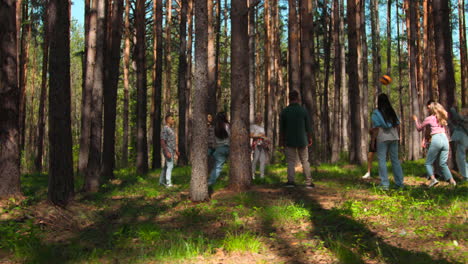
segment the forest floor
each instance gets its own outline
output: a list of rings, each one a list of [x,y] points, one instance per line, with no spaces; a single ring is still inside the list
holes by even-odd
[[[281,186],[286,180],[286,167],[282,165],[268,166],[266,179],[257,179],[249,191],[242,193],[234,193],[226,189],[226,169],[215,187],[210,202],[192,203],[189,198],[190,167],[175,168],[173,175],[174,188],[164,188],[158,184],[159,170],[141,177],[129,170],[116,171],[116,179],[105,184],[99,193],[88,195],[78,192],[73,203],[65,210],[46,204],[47,175],[23,175],[22,186],[25,199],[0,202],[0,263],[379,263],[468,263],[468,183],[461,183],[455,189],[444,182],[432,189],[426,187],[423,162],[404,162],[405,182],[408,188],[383,191],[378,188],[377,167],[375,163],[372,180],[361,180],[365,168],[343,164],[323,165],[312,169],[316,189],[307,189],[300,185],[293,189]],[[82,186],[82,179],[77,177],[76,186]],[[298,175],[298,183],[303,183],[303,177]]]

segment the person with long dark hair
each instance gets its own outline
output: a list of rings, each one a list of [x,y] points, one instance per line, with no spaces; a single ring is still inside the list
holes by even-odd
[[[392,106],[387,95],[382,93],[378,96],[377,109],[374,110],[371,116],[372,124],[372,128],[378,128],[377,141],[377,154],[379,169],[379,174],[381,181],[381,188],[384,190],[388,190],[390,185],[388,175],[386,161],[387,153],[389,154],[392,165],[392,169],[395,183],[398,188],[403,188],[404,184],[403,182],[404,178],[402,168],[398,156],[399,138],[398,131],[398,127],[400,123],[399,119]]]
[[[216,181],[220,174],[223,166],[227,159],[229,155],[230,135],[230,126],[225,113],[221,112],[216,115],[214,122],[215,152],[214,150],[213,156],[215,160],[215,164],[210,174],[210,177],[208,183],[209,186],[213,185]]]
[[[447,111],[445,110],[443,106],[436,102],[433,102],[428,105],[429,116],[421,123],[419,121],[417,116],[413,115],[413,117],[417,130],[420,131],[426,126],[430,127],[431,133],[431,142],[428,151],[425,164],[426,169],[431,181],[428,186],[432,187],[438,184],[439,182],[435,177],[433,166],[434,161],[435,161],[439,155],[439,164],[441,168],[442,174],[446,180],[450,182],[451,185],[455,186],[456,184],[448,167],[447,162],[449,154],[449,141],[446,134],[446,130],[448,115]]]

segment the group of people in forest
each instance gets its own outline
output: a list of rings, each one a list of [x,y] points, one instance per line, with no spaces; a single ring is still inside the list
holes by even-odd
[[[288,178],[287,187],[295,187],[295,170],[296,158],[298,155],[303,166],[306,177],[306,188],[312,188],[313,186],[308,158],[308,148],[312,143],[312,130],[307,112],[300,104],[299,94],[296,90],[289,93],[290,105],[282,111],[280,121],[280,143],[285,149],[286,158],[288,163]],[[214,117],[209,113],[207,117],[208,141],[208,157],[212,160],[211,165],[211,170],[208,180],[208,186],[212,186],[219,177],[224,164],[228,158],[229,154],[230,136],[230,126],[225,112],[220,112]],[[174,121],[172,114],[168,114],[165,118],[165,125],[161,132],[161,146],[165,161],[164,165],[160,178],[160,184],[168,187],[172,187],[171,175],[174,164],[174,160],[179,154],[177,150],[175,133],[173,129]],[[262,126],[262,116],[258,113],[255,117],[255,123],[250,125],[250,136],[252,140],[251,148],[253,153],[252,168],[252,178],[255,179],[255,173],[258,162],[260,167],[260,178],[264,178],[265,172],[265,165],[268,159],[271,141],[266,137],[265,129]]]
[[[425,165],[429,182],[428,186],[433,187],[439,183],[434,170],[434,161],[440,168],[440,172],[445,180],[452,186],[456,186],[456,182],[453,177],[447,163],[449,157],[450,147],[449,141],[453,142],[452,146],[456,148],[456,160],[459,171],[464,181],[468,181],[466,154],[468,146],[468,109],[462,108],[462,115],[458,114],[454,106],[450,108],[450,119],[449,115],[442,105],[430,99],[427,104],[427,110],[429,114],[421,124],[417,115],[413,115],[415,126],[418,131],[422,131],[426,128],[427,134],[423,141],[423,145],[427,150]],[[366,179],[370,178],[372,160],[375,152],[377,154],[379,170],[378,168],[381,183],[381,188],[385,190],[389,190],[389,182],[387,174],[386,158],[388,153],[391,161],[395,184],[397,188],[404,188],[403,173],[400,162],[398,158],[398,144],[399,140],[398,129],[400,122],[386,94],[379,94],[376,108],[371,115],[372,127],[369,132],[371,137],[368,156],[368,171],[362,178]]]
[[[427,186],[432,187],[439,183],[432,165],[437,161],[442,175],[446,181],[456,187],[456,183],[447,164],[450,148],[449,141],[452,141],[456,151],[456,160],[458,168],[464,180],[468,181],[466,157],[466,151],[468,147],[468,108],[463,108],[460,116],[454,106],[450,110],[450,116],[441,104],[431,100],[427,104],[428,115],[421,124],[418,117],[413,115],[416,128],[419,131],[428,130],[428,135],[423,144],[427,150],[427,155],[425,165],[429,182]],[[381,180],[380,187],[384,190],[388,190],[390,186],[386,163],[387,155],[390,157],[396,188],[404,188],[404,175],[398,155],[400,121],[386,94],[380,94],[377,99],[377,108],[372,112],[371,119],[370,139],[368,158],[368,171],[362,178],[367,179],[371,177],[371,165],[373,157],[377,154],[379,175]],[[295,187],[295,168],[298,156],[303,168],[306,188],[313,188],[308,153],[308,149],[312,144],[312,129],[307,111],[300,103],[299,92],[292,91],[288,94],[290,103],[281,113],[280,120],[280,145],[284,148],[287,164],[287,182],[284,187]],[[230,126],[225,112],[220,112],[214,117],[209,114],[207,118],[208,140],[208,156],[210,160],[211,171],[208,178],[208,186],[212,186],[216,182],[229,155],[230,135]],[[179,155],[176,145],[176,137],[173,128],[175,118],[169,113],[165,118],[165,125],[161,132],[161,146],[165,161],[164,167],[161,173],[160,184],[168,187],[172,187],[171,175],[175,157]],[[251,124],[250,129],[251,145],[253,154],[252,167],[252,178],[255,179],[256,164],[260,162],[260,179],[265,177],[265,165],[268,159],[270,143],[261,124],[262,116],[258,113],[255,117],[255,124]]]

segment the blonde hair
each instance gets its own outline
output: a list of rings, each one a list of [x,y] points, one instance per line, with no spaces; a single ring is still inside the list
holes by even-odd
[[[439,125],[444,126],[448,125],[447,124],[448,115],[447,112],[442,105],[436,102],[432,102],[428,107],[430,111],[431,114],[435,115],[439,124]]]

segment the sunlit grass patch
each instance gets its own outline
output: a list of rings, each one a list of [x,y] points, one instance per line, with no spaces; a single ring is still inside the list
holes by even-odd
[[[250,232],[236,233],[238,232],[229,232],[226,236],[222,242],[223,247],[226,251],[231,252],[250,252],[257,253],[261,250],[263,245],[258,236]]]
[[[305,208],[303,204],[295,204],[294,202],[287,200],[279,200],[276,205],[268,206],[260,208],[256,208],[259,214],[263,221],[279,225],[291,225],[298,224],[302,221],[305,221],[311,217],[310,211]]]

